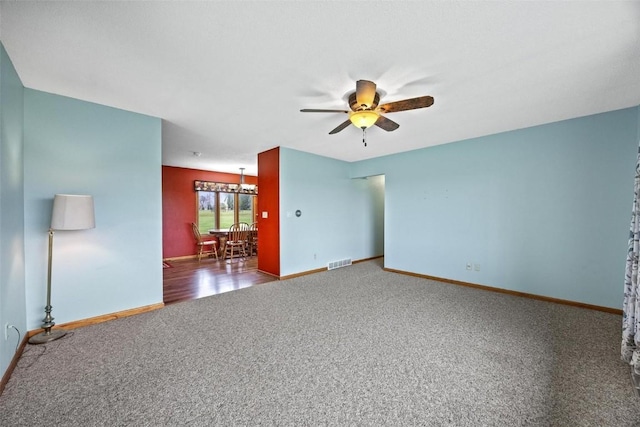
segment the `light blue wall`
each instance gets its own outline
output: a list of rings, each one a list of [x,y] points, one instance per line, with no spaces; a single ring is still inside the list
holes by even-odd
[[[349,258],[356,260],[382,255],[382,220],[383,198],[380,194],[383,189],[383,179],[349,179],[349,163],[281,147],[280,152],[280,215],[281,263],[280,274],[284,276],[320,268],[326,267],[328,262]],[[297,209],[303,213],[299,218],[294,215]]]
[[[630,213],[633,193],[633,179],[638,140],[638,107],[622,110],[580,118],[354,163],[351,171],[352,177],[384,172],[386,178],[386,199],[385,266],[389,268],[620,309]],[[479,265],[479,271],[465,269],[468,262]]]
[[[349,237],[358,243],[358,247],[363,250],[362,255],[355,259],[364,259],[376,256],[380,256],[384,254],[384,209],[385,187],[385,177],[382,175],[359,178],[353,178],[350,183],[353,193],[351,197],[351,203],[355,208],[351,215],[355,223],[349,231]]]
[[[94,195],[97,228],[84,231],[58,231],[54,238],[52,286],[52,307],[56,323],[62,323],[162,302],[161,239],[161,119],[151,117],[25,88],[25,204],[26,286],[28,329],[40,328],[46,294],[47,264],[47,232],[50,222],[53,196],[57,193]]]
[[[13,329],[9,331],[7,340],[5,340],[5,324],[15,325],[24,337],[26,328],[24,235],[23,174],[23,86],[3,46],[0,43],[0,377],[4,374],[15,352],[19,339],[18,333]]]

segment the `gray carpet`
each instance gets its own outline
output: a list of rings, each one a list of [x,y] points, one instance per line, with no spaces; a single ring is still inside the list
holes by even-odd
[[[253,425],[378,425],[484,426],[640,426],[640,401],[632,391],[628,368],[620,360],[621,316],[440,283],[382,271],[380,259],[343,268],[280,282],[276,282],[169,306],[160,310],[73,331],[72,335],[47,345],[27,347],[0,400],[0,426],[62,425],[66,426]]]

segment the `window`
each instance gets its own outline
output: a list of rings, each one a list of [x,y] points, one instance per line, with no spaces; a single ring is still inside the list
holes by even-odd
[[[198,200],[198,225],[201,233],[207,233],[209,229],[218,228],[216,225],[216,219],[217,193],[205,191],[196,192]]]
[[[230,227],[233,223],[240,222],[244,222],[250,224],[256,221],[256,214],[257,196],[253,194],[246,194],[234,192],[212,191],[196,191],[198,210],[198,227],[201,233],[207,234],[209,229],[225,229]]]
[[[238,222],[244,222],[248,224],[255,222],[254,217],[255,219],[254,213],[253,202],[254,196],[247,194],[239,194],[239,215]]]
[[[218,228],[224,229],[225,228],[229,228],[235,221],[236,214],[235,213],[235,205],[236,207],[235,199],[236,193],[227,193],[219,192],[220,203],[219,224]]]

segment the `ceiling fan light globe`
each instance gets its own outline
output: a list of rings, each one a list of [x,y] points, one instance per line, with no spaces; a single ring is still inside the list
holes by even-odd
[[[375,111],[369,110],[364,110],[360,111],[356,111],[351,113],[349,119],[356,127],[361,128],[368,128],[376,123],[379,117],[379,113]]]

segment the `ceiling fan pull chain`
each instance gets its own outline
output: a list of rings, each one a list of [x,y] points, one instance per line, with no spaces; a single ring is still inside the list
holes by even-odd
[[[361,128],[363,129],[363,143],[365,147],[367,146],[366,139],[366,129],[365,127]]]

